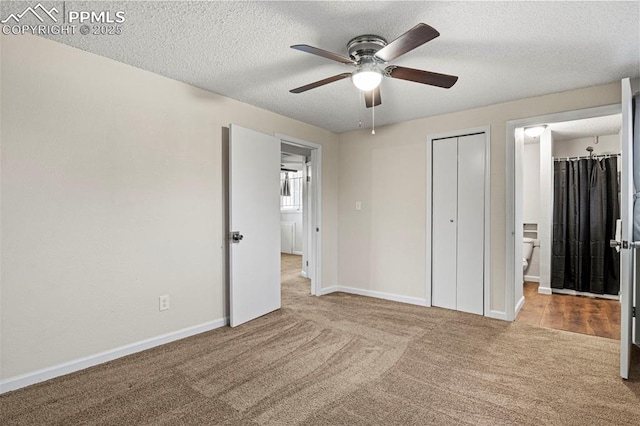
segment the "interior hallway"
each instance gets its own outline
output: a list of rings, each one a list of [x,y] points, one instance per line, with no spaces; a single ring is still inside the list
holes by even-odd
[[[620,303],[616,300],[601,299],[588,297],[558,294],[547,295],[538,293],[538,283],[530,282],[524,282],[524,289],[525,303],[518,316],[516,321],[538,326],[619,340],[620,336]]]
[[[302,276],[302,256],[290,254],[281,253],[281,277],[282,289],[283,305],[285,305],[285,300],[290,301],[291,297],[302,297],[311,295],[310,280]]]

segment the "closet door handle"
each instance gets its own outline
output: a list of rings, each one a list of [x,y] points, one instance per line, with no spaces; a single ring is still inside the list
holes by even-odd
[[[450,222],[452,223],[455,221],[452,219],[450,219]]]

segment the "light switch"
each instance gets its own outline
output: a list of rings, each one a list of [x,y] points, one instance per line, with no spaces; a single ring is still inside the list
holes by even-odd
[[[361,201],[356,201],[355,204],[355,210],[357,211],[361,211],[362,207],[362,205]]]

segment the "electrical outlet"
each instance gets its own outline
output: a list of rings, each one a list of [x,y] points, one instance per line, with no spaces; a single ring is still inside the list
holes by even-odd
[[[159,309],[160,311],[167,310],[169,309],[170,305],[169,295],[164,295],[159,297]]]

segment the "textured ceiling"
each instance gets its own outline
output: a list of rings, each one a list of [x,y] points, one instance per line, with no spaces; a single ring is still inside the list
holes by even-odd
[[[352,69],[344,65],[288,48],[293,44],[304,43],[346,55],[346,43],[356,35],[372,33],[392,40],[421,21],[441,32],[440,36],[392,62],[399,65],[458,75],[459,82],[450,90],[386,78],[381,87],[383,104],[375,110],[376,126],[539,95],[610,82],[626,77],[640,77],[640,2],[210,2],[66,2],[66,10],[124,10],[127,16],[119,36],[86,35],[49,36],[49,38],[336,132],[341,132],[371,126],[371,110],[366,110],[358,92],[348,79],[300,94],[289,94],[290,89]],[[2,18],[17,8],[10,2],[2,2]],[[45,5],[62,3],[43,1]]]
[[[618,134],[621,130],[622,122],[621,114],[607,116],[549,124],[549,127],[553,133],[554,141],[568,140],[589,137]]]

